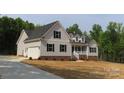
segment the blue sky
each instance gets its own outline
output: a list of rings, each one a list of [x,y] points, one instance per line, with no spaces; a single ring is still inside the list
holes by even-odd
[[[36,24],[41,24],[41,25],[49,23],[53,21],[59,20],[65,28],[73,24],[77,23],[82,31],[89,31],[92,27],[93,24],[100,24],[103,28],[104,29],[106,28],[107,24],[111,21],[119,22],[124,24],[124,14],[6,14],[6,16],[7,16],[15,18],[20,17],[25,20],[29,20],[27,21],[32,22]]]

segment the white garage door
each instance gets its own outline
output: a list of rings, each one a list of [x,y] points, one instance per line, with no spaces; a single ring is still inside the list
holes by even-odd
[[[38,59],[40,56],[40,48],[38,47],[30,47],[32,48],[28,48],[28,54],[27,52],[28,58],[31,57],[33,59]]]

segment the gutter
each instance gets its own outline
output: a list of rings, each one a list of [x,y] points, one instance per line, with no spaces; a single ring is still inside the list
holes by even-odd
[[[41,39],[42,38],[37,38],[37,39],[25,40],[24,43],[35,42],[36,41],[40,41]]]

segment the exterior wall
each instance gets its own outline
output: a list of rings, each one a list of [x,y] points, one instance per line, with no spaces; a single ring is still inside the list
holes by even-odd
[[[72,51],[71,47],[72,49],[71,44],[69,40],[68,34],[66,32],[61,26],[62,25],[57,24],[54,28],[50,29],[52,30],[48,32],[50,33],[47,33],[47,34],[44,39],[45,40],[40,41],[42,42],[41,45],[41,56],[71,56],[72,54],[71,49]],[[47,43],[50,44],[54,44],[54,50],[56,51],[52,52],[47,52]],[[53,33],[54,30],[62,32],[61,33],[61,39],[55,39],[54,36],[54,31]],[[60,44],[63,44],[67,46],[67,51],[65,52],[60,52]]]
[[[96,48],[96,53],[90,53],[90,51],[88,51],[88,56],[98,56],[98,48],[97,44],[91,44],[90,43],[89,48],[91,47]]]
[[[24,55],[25,45],[23,41],[27,38],[28,38],[27,34],[23,31],[21,34],[17,43],[17,55],[19,56],[23,56]]]
[[[66,42],[60,42],[52,41],[48,41],[46,42],[42,41],[41,48],[42,46],[41,51],[41,56],[71,56],[71,44]],[[54,44],[54,52],[47,52],[47,43],[52,44]],[[60,44],[66,44],[67,48],[67,51],[65,52],[60,52]]]
[[[44,39],[48,41],[52,41],[65,42],[70,42],[69,37],[67,36],[69,36],[67,32],[66,32],[64,28],[63,30],[63,28],[60,24],[56,24],[47,34]],[[54,36],[53,31],[60,31],[61,33],[61,39],[55,39]]]

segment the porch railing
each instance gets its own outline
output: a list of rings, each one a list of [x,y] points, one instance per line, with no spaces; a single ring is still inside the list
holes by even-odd
[[[77,58],[75,59],[79,59],[79,52],[78,54],[75,50],[73,53],[73,57],[74,56]]]
[[[86,51],[74,51],[77,53],[81,55],[86,55]]]

